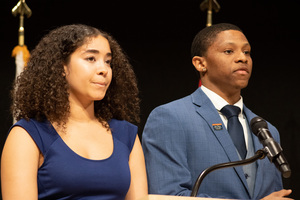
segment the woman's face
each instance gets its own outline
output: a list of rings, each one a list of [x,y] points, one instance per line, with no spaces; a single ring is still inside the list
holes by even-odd
[[[78,102],[78,101],[84,104],[89,104],[94,101],[103,99],[110,84],[111,83],[112,75],[111,63],[112,57],[110,46],[107,39],[99,35],[99,36],[88,39],[86,43],[80,47],[71,55],[69,63],[64,66],[66,77],[69,84],[69,98]]]

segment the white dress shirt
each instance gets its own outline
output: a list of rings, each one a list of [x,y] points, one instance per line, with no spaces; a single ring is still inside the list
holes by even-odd
[[[242,96],[241,96],[239,101],[233,105],[238,106],[241,110],[241,112],[238,117],[239,121],[240,121],[244,131],[244,135],[247,152],[246,158],[252,157],[253,156],[255,152],[253,144],[253,142],[250,129],[245,116],[243,113],[243,100]],[[226,128],[227,128],[227,123],[228,121],[226,117],[220,111],[223,107],[229,104],[229,103],[217,94],[209,89],[202,85],[201,88],[211,101],[218,112]],[[255,184],[256,169],[257,167],[256,163],[257,162],[246,165],[243,166],[243,169],[248,186],[250,191],[250,195],[253,196]],[[240,159],[242,158],[239,155]]]
[[[217,94],[209,89],[202,85],[201,88],[203,91],[208,97],[212,102],[214,106],[217,110],[226,128],[227,128],[227,123],[228,121],[225,115],[223,115],[220,111],[224,106],[229,105],[229,103]],[[241,96],[239,101],[234,104],[236,106],[240,108],[241,110],[241,112],[238,117],[241,124],[243,128],[246,147],[247,151],[248,149],[248,145],[249,127],[248,127],[246,118],[243,113],[243,100],[242,96]]]

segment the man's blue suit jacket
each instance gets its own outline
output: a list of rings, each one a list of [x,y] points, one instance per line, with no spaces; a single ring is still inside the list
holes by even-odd
[[[145,156],[149,188],[149,194],[155,194],[190,196],[194,183],[201,172],[207,168],[217,164],[239,160],[235,147],[217,111],[209,99],[199,87],[195,92],[186,97],[158,107],[151,112],[146,123],[142,136],[142,143]],[[282,189],[282,180],[280,172],[276,168],[266,157],[265,159],[257,161],[257,171],[253,198],[250,196],[245,176],[241,167],[229,168],[214,171],[207,175],[200,186],[198,196],[205,197],[243,199],[259,199],[275,191]],[[268,123],[269,129],[274,139],[278,142],[280,141],[279,134],[276,128]],[[252,132],[252,135],[255,151],[263,148],[257,137]],[[256,115],[244,106],[244,114],[247,118],[248,122]],[[214,129],[214,124],[222,124],[222,130]]]

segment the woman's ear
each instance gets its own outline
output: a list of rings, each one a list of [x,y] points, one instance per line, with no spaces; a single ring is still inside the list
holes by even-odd
[[[64,69],[64,71],[63,76],[66,77],[69,73],[67,65],[63,65]]]

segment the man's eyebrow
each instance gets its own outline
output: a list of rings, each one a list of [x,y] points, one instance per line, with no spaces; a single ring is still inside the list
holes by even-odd
[[[251,47],[250,43],[246,42],[245,44],[244,42],[244,46],[250,46]]]
[[[237,44],[233,42],[226,42],[222,44],[224,45],[228,45],[237,46]],[[248,46],[251,47],[250,43],[246,42],[241,46],[246,47]]]

